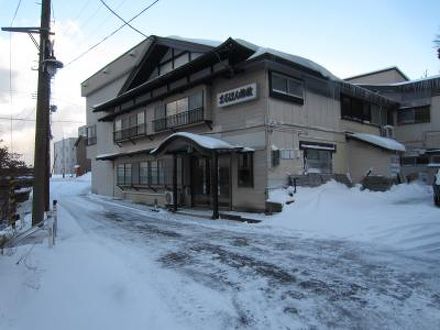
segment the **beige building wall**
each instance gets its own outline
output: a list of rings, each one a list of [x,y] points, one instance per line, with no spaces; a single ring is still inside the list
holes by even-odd
[[[440,96],[435,96],[424,102],[426,103],[430,103],[430,122],[428,123],[411,124],[405,125],[395,126],[395,135],[396,139],[405,144],[422,148],[440,148]]]
[[[393,177],[391,170],[392,157],[399,156],[394,152],[376,147],[366,143],[350,139],[347,144],[348,152],[348,162],[351,175],[353,182],[360,182],[365,176],[370,169],[372,175],[376,176]]]
[[[332,153],[332,171],[336,174],[349,174],[350,170],[348,156],[347,142],[345,136],[347,132],[364,133],[380,135],[380,128],[374,125],[341,119],[340,101],[334,98],[324,96],[305,90],[304,105],[287,102],[273,98],[268,98],[268,122],[273,124],[273,128],[268,131],[268,155],[267,159],[268,173],[268,184],[270,188],[286,184],[288,175],[304,175],[304,151],[299,149],[299,142],[303,141],[335,144],[336,152]],[[272,167],[271,152],[272,147],[280,149],[292,149],[294,154],[293,159],[281,159],[278,166]],[[376,159],[368,159],[367,163],[372,164]]]

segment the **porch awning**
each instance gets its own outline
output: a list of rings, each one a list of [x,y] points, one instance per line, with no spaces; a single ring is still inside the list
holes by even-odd
[[[380,136],[371,134],[363,133],[347,133],[347,138],[352,138],[384,149],[394,151],[403,152],[407,151],[404,145],[393,139]]]
[[[176,152],[180,150],[186,150],[190,145],[203,153],[208,153],[214,151],[221,152],[244,151],[248,151],[246,147],[235,145],[220,139],[202,135],[192,133],[184,132],[179,132],[171,135],[162,141],[157,148],[153,149],[151,152],[152,155],[157,155],[168,152]]]

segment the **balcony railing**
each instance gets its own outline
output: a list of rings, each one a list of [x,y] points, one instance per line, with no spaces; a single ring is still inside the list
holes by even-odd
[[[145,124],[141,124],[133,127],[116,131],[113,132],[113,138],[115,142],[117,142],[145,135],[146,133],[146,128]]]
[[[153,123],[154,131],[156,132],[165,130],[194,123],[202,122],[204,119],[204,114],[203,107],[195,109],[162,118],[154,120]]]

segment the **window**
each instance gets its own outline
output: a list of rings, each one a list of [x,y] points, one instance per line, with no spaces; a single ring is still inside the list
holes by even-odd
[[[155,109],[155,118],[153,125],[156,132],[170,128],[189,124],[203,121],[203,91],[200,91],[186,97],[167,103],[164,105],[158,105]]]
[[[248,152],[246,153],[242,153],[238,154],[238,186],[241,187],[253,187],[253,154]]]
[[[143,185],[147,185],[150,184],[150,162],[141,162],[139,165],[139,184]]]
[[[131,166],[131,181],[132,185],[139,185],[140,173],[139,174],[140,168],[140,163],[136,162],[138,163],[133,163]]]
[[[96,126],[97,125],[87,126],[87,145],[93,145],[97,143]]]
[[[282,98],[287,100],[296,102],[302,104],[304,103],[304,85],[303,81],[290,77],[283,75],[277,73],[271,72],[270,77],[270,96],[275,97]]]
[[[280,152],[280,158],[284,160],[289,160],[294,159],[294,150],[292,149],[281,149]]]
[[[119,186],[124,185],[125,180],[124,171],[125,164],[118,164],[117,167],[117,185]]]
[[[137,113],[137,135],[141,135],[145,134],[146,130],[145,127],[145,112],[143,111]]]
[[[328,174],[332,173],[332,152],[327,150],[311,149],[304,149],[304,156],[305,170],[309,173],[317,173]]]
[[[140,136],[146,134],[145,115],[145,111],[138,111],[130,114],[119,117],[114,120],[114,133],[113,137],[116,142],[125,140],[134,137]]]
[[[431,163],[434,164],[440,164],[440,155],[432,155],[431,158]]]
[[[278,149],[274,150],[272,150],[272,166],[275,167],[279,165],[280,163],[280,150]]]
[[[198,92],[193,94],[189,96],[188,101],[188,110],[194,110],[198,109],[203,108],[203,92],[201,91]]]
[[[157,161],[151,161],[150,164],[150,178],[149,180],[151,185],[157,185],[158,183],[158,172]]]
[[[401,109],[397,111],[397,124],[400,125],[413,124],[422,123],[426,123],[430,122],[430,107],[428,106],[425,106],[421,107]]]
[[[341,105],[341,118],[351,120],[362,122],[372,122],[372,117],[377,121],[381,120],[379,111],[377,107],[373,107],[373,116],[372,116],[372,104],[363,100],[355,98],[345,95],[341,95],[340,103]]]
[[[125,164],[124,177],[124,185],[131,185],[132,181],[132,164]]]
[[[417,156],[409,156],[401,157],[401,164],[404,166],[411,166],[422,165],[426,165],[429,163],[429,159],[428,156],[424,155],[421,155]]]
[[[157,169],[158,185],[164,185],[165,183],[165,171],[164,160],[157,160]]]

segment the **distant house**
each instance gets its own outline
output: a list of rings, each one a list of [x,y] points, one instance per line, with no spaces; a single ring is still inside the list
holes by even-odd
[[[78,128],[78,137],[75,142],[74,147],[75,145],[76,155],[75,174],[79,176],[91,171],[91,160],[87,157],[87,153],[86,149],[87,145],[87,126],[83,126]]]
[[[76,150],[75,146],[76,138],[72,137],[73,138],[66,138],[61,140],[54,143],[54,158],[53,173],[60,175],[72,175],[75,173],[76,157]]]
[[[386,128],[384,134],[393,137],[405,145],[406,150],[401,159],[402,173],[409,178],[418,178],[431,184],[435,174],[440,167],[440,75],[410,81],[398,68],[394,67],[346,79],[351,83],[355,82],[359,86],[370,90],[398,103],[398,108],[393,111],[393,127]]]
[[[203,208],[245,210],[265,210],[269,189],[288,183],[289,177],[305,178],[314,176],[331,177],[343,177],[358,183],[368,174],[392,178],[400,174],[400,155],[406,148],[389,136],[383,136],[384,128],[393,125],[393,115],[399,107],[399,102],[357,85],[340,79],[323,67],[308,59],[255,45],[240,39],[229,38],[222,42],[203,40],[151,36],[104,67],[82,83],[81,88],[87,107],[87,155],[92,161],[92,191],[99,194],[125,198],[144,203]]]

